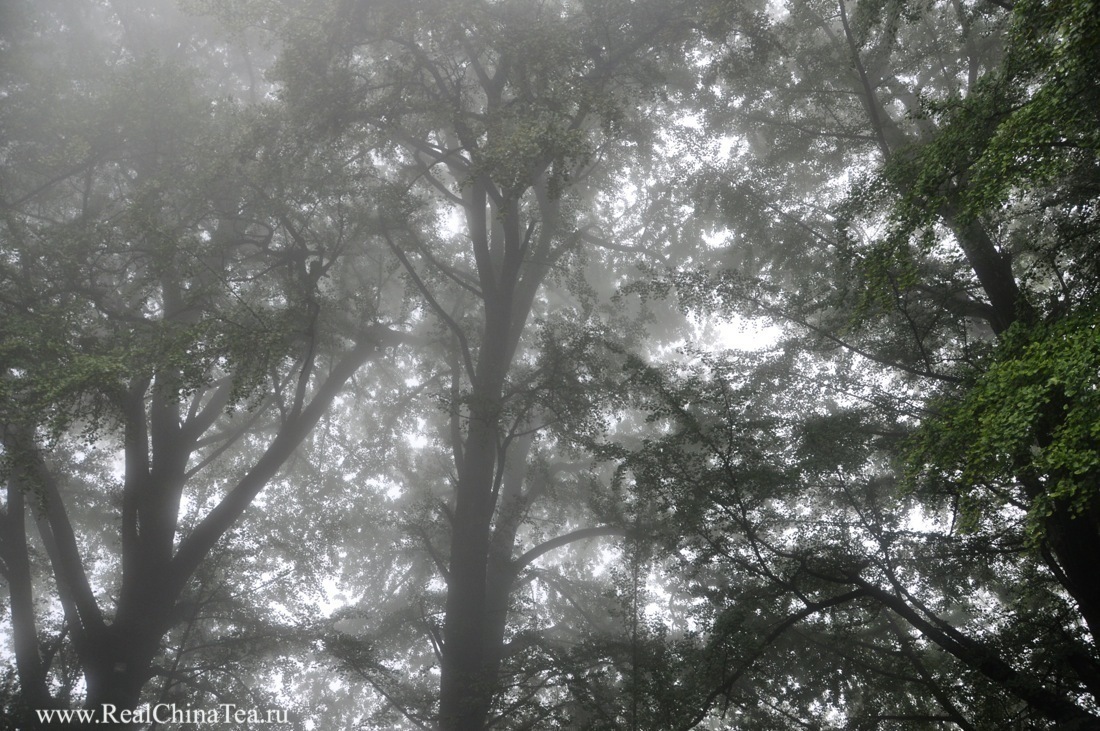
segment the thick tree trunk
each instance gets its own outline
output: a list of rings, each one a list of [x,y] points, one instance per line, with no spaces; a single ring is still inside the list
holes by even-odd
[[[488,724],[493,700],[500,687],[499,676],[504,654],[508,612],[515,575],[512,555],[524,505],[519,489],[531,441],[528,437],[521,445],[511,445],[507,463],[518,475],[504,474],[500,510],[493,501],[486,509],[490,520],[477,523],[477,532],[458,529],[462,525],[456,505],[456,513],[444,640],[444,660],[441,689],[441,727],[444,731],[485,729]],[[497,469],[503,469],[503,465],[494,465],[492,485],[498,483]],[[456,557],[467,564],[461,565],[462,573],[455,574],[460,564]],[[495,528],[490,522],[494,512],[497,516]],[[468,541],[467,546],[458,546],[459,540]],[[466,461],[470,458],[468,439]],[[490,489],[490,500],[497,491]]]
[[[485,728],[498,686],[498,671],[510,585],[492,568],[500,563],[493,556],[493,519],[496,512],[505,459],[502,430],[503,389],[529,307],[524,302],[516,309],[516,293],[522,279],[523,249],[519,227],[520,212],[515,200],[502,204],[502,214],[490,231],[486,202],[488,182],[476,182],[465,198],[466,214],[484,299],[484,327],[472,385],[469,428],[459,465],[452,533],[440,689],[440,728],[444,731],[480,731]]]
[[[160,561],[146,563],[143,575],[124,577],[123,589],[114,621],[94,641],[92,658],[84,670],[88,686],[86,708],[98,708],[105,703],[119,708],[131,709],[137,706],[144,686],[152,675],[153,663],[159,652],[161,639],[176,622],[175,608],[179,593],[172,585],[170,574]]]
[[[496,685],[490,672],[488,648],[494,638],[488,636],[487,570],[489,551],[497,444],[495,423],[488,423],[483,415],[472,419],[463,462],[464,470],[460,476],[453,524],[444,638],[440,702],[440,728],[444,731],[477,731],[484,728]]]
[[[440,695],[440,726],[443,731],[476,731],[484,728],[496,687],[495,674],[490,661],[491,647],[500,640],[491,636],[487,590],[492,518],[495,512],[497,475],[501,446],[500,425],[504,377],[509,364],[510,297],[487,301],[484,334],[472,396],[469,430],[459,471],[452,533]]]
[[[1069,506],[1059,506],[1045,522],[1044,536],[1056,561],[1052,569],[1062,574],[1061,583],[1076,602],[1093,638],[1094,647],[1100,642],[1100,584],[1097,580],[1096,558],[1100,555],[1100,535],[1094,515],[1096,509],[1076,515]]]
[[[1088,509],[1077,513],[1069,501],[1062,499],[1054,503],[1050,515],[1043,520],[1044,559],[1055,577],[1077,604],[1082,617],[1092,636],[1094,648],[1100,643],[1100,583],[1096,579],[1096,557],[1100,555],[1100,508],[1094,500]],[[1021,480],[1031,501],[1040,500],[1045,490],[1043,483],[1027,474],[1028,465],[1020,465],[1020,471],[1025,475]],[[1100,703],[1100,664],[1094,658],[1089,669],[1099,679],[1081,678],[1090,686],[1095,697]],[[1050,443],[1049,431],[1045,439],[1040,435],[1040,443],[1044,448]]]
[[[1031,320],[1033,313],[1027,301],[1022,297],[1012,269],[1011,260],[1008,255],[1000,251],[979,221],[975,220],[962,221],[955,207],[944,204],[940,210],[941,217],[951,227],[970,266],[986,295],[992,308],[992,316],[989,322],[995,333],[1001,335],[1017,320]]]
[[[87,693],[84,708],[95,712],[99,721],[109,720],[108,710],[117,717],[121,712],[135,709],[139,705],[144,687],[153,674],[153,662],[159,650],[159,644],[162,634],[161,628],[171,625],[163,609],[138,620],[132,618],[115,623],[95,642],[94,655],[85,667]],[[100,724],[96,728],[134,728],[132,724]]]

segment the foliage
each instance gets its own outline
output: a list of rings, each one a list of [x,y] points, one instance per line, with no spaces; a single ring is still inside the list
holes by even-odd
[[[498,0],[187,0],[183,2],[7,3],[0,21],[0,458],[0,556],[16,669],[0,678],[1,708],[157,701],[295,707],[294,727],[684,729],[1096,728],[1100,694],[1100,590],[1094,582],[1100,473],[1097,198],[1099,16],[1090,0],[752,1]],[[772,325],[776,341],[754,352],[729,350],[729,332],[750,319]]]
[[[1075,317],[1028,329],[1021,326],[1008,333],[992,363],[962,397],[938,405],[939,416],[927,423],[911,458],[954,484],[963,496],[985,485],[1013,491],[1017,475],[1024,474],[1029,484],[1018,499],[1029,503],[1033,535],[1041,540],[1044,520],[1057,508],[1079,516],[1096,501],[1096,477],[1100,462],[1100,424],[1096,421],[1100,346],[1094,315],[1079,312]],[[971,510],[992,509],[982,501],[971,501]],[[1028,494],[1029,487],[1036,482],[1042,487],[1040,495]],[[976,526],[978,516],[971,514],[967,525]]]

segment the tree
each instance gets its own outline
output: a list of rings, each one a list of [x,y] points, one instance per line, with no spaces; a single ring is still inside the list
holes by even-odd
[[[680,277],[690,298],[700,308],[729,303],[788,322],[791,347],[829,357],[827,369],[803,359],[786,362],[817,382],[828,401],[792,420],[791,404],[764,412],[787,417],[776,438],[794,445],[801,434],[815,437],[805,455],[814,460],[790,475],[810,498],[807,509],[755,475],[733,471],[701,498],[742,514],[715,538],[710,514],[694,527],[712,545],[693,566],[716,562],[745,581],[719,602],[757,601],[757,581],[795,604],[757,606],[773,619],[772,643],[817,616],[833,615],[816,626],[835,638],[843,615],[880,629],[874,652],[904,658],[939,710],[878,710],[871,718],[927,723],[935,718],[965,728],[1014,722],[988,698],[1007,693],[1036,727],[1094,727],[1096,657],[1087,562],[1098,534],[1092,515],[1095,420],[1086,414],[1095,378],[1094,331],[1095,166],[1094,59],[1083,45],[1097,33],[1090,14],[1072,3],[1021,5],[1012,12],[957,3],[918,9],[887,3],[849,7],[803,4],[760,24],[759,34],[732,40],[723,59],[712,119],[744,134],[709,187],[731,227],[726,261],[737,268],[718,277]],[[691,449],[739,464],[723,447],[739,432],[732,421],[700,422],[684,405],[712,403],[715,386],[661,397],[680,427],[661,447],[669,451],[646,475],[650,490],[662,489],[659,476],[682,472],[678,512],[699,499],[688,488],[711,470]],[[764,655],[753,655],[751,665],[727,670],[712,698],[736,702],[738,687]],[[803,680],[811,696],[855,724],[860,709],[845,692],[821,701],[822,686]],[[873,656],[861,656],[832,641],[833,662],[856,658],[863,677],[889,677]],[[802,528],[785,528],[785,515],[752,512],[765,495],[794,514],[809,509]],[[948,674],[962,672],[983,688],[976,700],[949,693]],[[807,702],[774,710],[805,718],[814,706]],[[920,474],[918,493],[906,491],[905,472]],[[741,535],[743,550],[720,548]],[[814,165],[792,166],[812,151]],[[844,196],[842,180],[859,180]]]
[[[524,728],[1097,728],[1100,602],[1090,571],[1098,543],[1096,377],[1097,22],[1085,1],[801,2],[570,0],[314,0],[187,0],[189,9],[217,14],[230,30],[139,0],[64,3],[6,4],[0,63],[1,203],[0,566],[8,587],[15,667],[0,687],[11,716],[35,708],[254,697],[251,677],[283,675],[283,693],[307,696],[341,722],[443,729]],[[751,316],[779,324],[783,339],[770,352],[725,354],[687,342],[714,319]],[[321,650],[347,677],[333,682],[308,668]],[[665,310],[666,295],[678,295],[688,318]]]
[[[824,728],[877,727],[882,724],[921,728],[933,723],[969,728],[1001,727],[1027,719],[1038,728],[1048,719],[1062,725],[1092,723],[1080,700],[1088,685],[1075,670],[1084,660],[1076,611],[1037,556],[1026,553],[1018,515],[988,516],[981,535],[954,535],[929,504],[904,491],[890,465],[904,431],[872,412],[815,402],[826,373],[808,379],[805,361],[797,369],[788,357],[774,355],[729,362],[705,354],[687,375],[634,363],[635,387],[644,407],[665,425],[664,434],[633,450],[617,450],[623,481],[647,497],[647,532],[678,554],[697,625],[705,628],[694,645],[678,646],[691,659],[673,687],[681,693],[677,729],[704,724],[716,709],[745,728],[784,728],[794,723],[817,724]],[[923,507],[926,525],[913,524],[917,506]]]
[[[658,59],[686,38],[685,4],[567,3],[389,3],[318,5],[312,33],[297,24],[282,67],[288,103],[314,118],[317,127],[387,137],[391,179],[397,194],[415,193],[421,205],[387,217],[384,237],[422,301],[421,311],[441,325],[443,337],[433,354],[446,408],[445,442],[453,463],[453,493],[444,503],[448,551],[424,538],[447,584],[443,628],[435,643],[441,657],[439,723],[445,729],[483,729],[495,715],[515,713],[501,703],[512,593],[535,558],[555,547],[619,529],[585,526],[522,552],[521,527],[534,516],[539,497],[553,490],[553,468],[540,481],[536,469],[547,450],[567,448],[570,431],[596,418],[599,381],[588,360],[597,356],[608,325],[588,298],[566,300],[554,314],[542,289],[550,277],[584,260],[583,243],[598,233],[599,221],[584,214],[618,166],[630,160],[629,144],[646,144],[647,125],[631,109],[653,92]],[[439,229],[442,219],[458,229],[454,234]]]
[[[134,708],[152,676],[183,671],[163,664],[165,635],[190,620],[203,589],[192,583],[205,561],[308,434],[358,368],[401,340],[384,322],[372,287],[352,260],[370,255],[362,216],[350,225],[339,204],[360,209],[368,192],[317,168],[308,151],[278,136],[257,136],[275,121],[201,91],[202,69],[161,60],[135,46],[117,55],[111,46],[82,40],[127,30],[129,3],[82,8],[44,3],[12,11],[27,32],[5,43],[6,145],[3,245],[3,475],[6,493],[0,559],[9,592],[20,700],[28,708],[49,708],[77,702],[65,663],[73,658],[85,681],[84,708]],[[352,281],[358,294],[353,307],[341,300],[340,312],[354,323],[348,328],[327,305]],[[297,179],[282,178],[293,154]]]

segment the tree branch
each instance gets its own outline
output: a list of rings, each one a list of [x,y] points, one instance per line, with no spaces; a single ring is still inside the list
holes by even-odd
[[[723,680],[722,684],[711,692],[700,706],[699,712],[683,725],[678,727],[678,731],[686,731],[695,727],[706,718],[717,699],[724,694],[728,694],[734,685],[764,654],[768,647],[776,641],[788,630],[803,620],[818,612],[847,603],[866,595],[864,589],[856,589],[820,602],[806,603],[805,607],[779,623],[761,640],[759,645],[747,660],[730,675]]]
[[[171,576],[167,584],[174,592],[180,590],[224,533],[228,531],[257,495],[275,475],[328,409],[347,381],[363,364],[381,352],[381,348],[393,340],[389,331],[379,327],[377,337],[363,340],[333,366],[327,378],[317,389],[309,404],[284,425],[264,453],[252,468],[207,516],[181,541],[177,552],[171,563]]]
[[[525,553],[513,561],[513,570],[517,573],[528,566],[544,554],[578,541],[605,536],[626,536],[626,531],[622,527],[606,525],[579,529],[546,541]]]
[[[463,364],[470,379],[474,379],[475,370],[465,334],[457,323],[439,303],[420,277],[405,254],[392,238],[388,230],[383,229],[382,235],[391,250],[400,262],[418,290],[425,298],[429,306],[443,321],[456,337],[459,343],[463,359]]]

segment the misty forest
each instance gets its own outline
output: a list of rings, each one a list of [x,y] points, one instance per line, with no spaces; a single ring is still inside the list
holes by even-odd
[[[241,709],[222,729],[624,730],[1097,730],[1100,726],[1100,12],[1096,0],[3,0],[0,20],[0,728],[201,728],[150,709]]]

